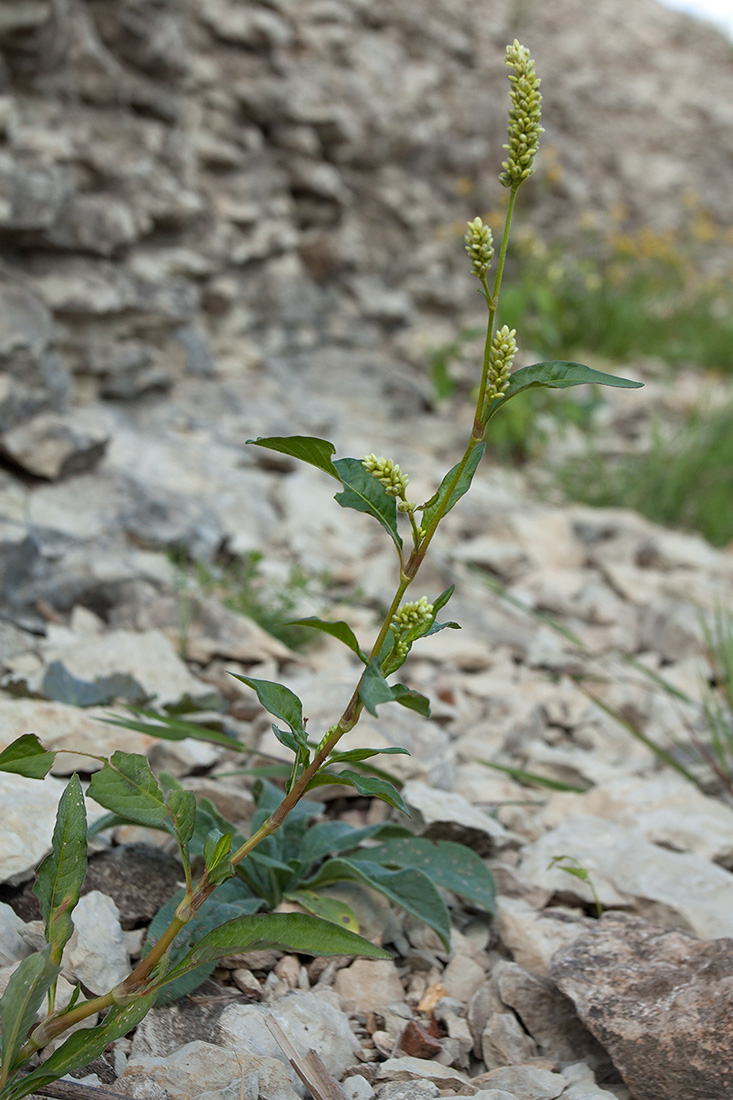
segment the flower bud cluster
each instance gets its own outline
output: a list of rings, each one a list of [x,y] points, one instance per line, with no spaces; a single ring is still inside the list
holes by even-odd
[[[423,595],[417,601],[407,602],[400,607],[394,617],[391,625],[396,638],[395,652],[405,657],[409,649],[409,644],[401,638],[418,625],[430,625],[434,612],[434,606],[428,602],[427,597]]]
[[[492,235],[490,227],[484,224],[480,216],[476,216],[473,221],[467,223],[468,227],[464,236],[465,244],[465,250],[471,260],[471,269],[474,276],[482,279],[487,274],[494,254],[494,249]]]
[[[542,97],[539,91],[541,81],[535,74],[533,61],[528,50],[515,39],[511,46],[507,46],[506,64],[515,71],[509,78],[511,86],[510,95],[512,102],[509,114],[508,132],[509,142],[502,147],[509,152],[508,159],[502,163],[503,171],[498,177],[504,187],[516,187],[534,172],[533,161],[538,149],[540,135],[543,131],[540,121]]]
[[[378,480],[389,495],[400,498],[404,498],[409,477],[401,472],[400,467],[390,459],[376,456],[372,453],[362,460],[362,466]]]
[[[486,395],[489,402],[498,397],[504,396],[509,380],[509,374],[518,348],[515,340],[516,330],[511,330],[505,325],[494,334],[490,351],[489,366]]]

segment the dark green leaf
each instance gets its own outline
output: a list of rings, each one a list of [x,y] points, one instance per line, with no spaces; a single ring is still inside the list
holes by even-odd
[[[641,388],[643,383],[604,373],[579,363],[559,361],[548,361],[519,369],[511,375],[505,395],[491,404],[487,419],[488,421],[506,401],[532,387],[566,388],[583,384],[599,384],[619,388]]]
[[[102,1023],[92,1028],[83,1028],[75,1032],[37,1068],[21,1079],[4,1100],[18,1100],[64,1076],[71,1071],[87,1064],[97,1057],[116,1039],[126,1034],[141,1021],[155,1002],[156,996],[154,992],[123,1006],[113,1006]]]
[[[304,744],[304,737],[299,739],[289,730],[282,730],[273,722],[272,727],[274,735],[279,742],[299,757]],[[288,768],[288,775],[292,773],[292,768]]]
[[[93,775],[88,790],[88,795],[107,809],[141,825],[160,828],[166,820],[167,810],[163,793],[149,766],[147,759],[140,754],[126,753],[118,750],[112,756],[109,762]]]
[[[380,824],[356,828],[346,822],[330,820],[311,826],[304,834],[301,850],[302,863],[306,870],[325,857],[341,852],[354,850],[365,840],[384,834],[384,825]]]
[[[413,867],[424,872],[435,884],[448,889],[493,914],[495,907],[495,885],[491,873],[476,853],[464,845],[446,841],[435,842],[423,837],[410,836],[390,839],[367,851],[369,860],[392,867],[403,868]]]
[[[235,674],[231,674],[237,679],[244,683],[255,691],[262,706],[269,712],[286,723],[299,740],[305,742],[305,732],[302,714],[302,702],[292,691],[280,683],[255,679]]]
[[[438,510],[442,508],[443,502],[447,497],[447,502],[442,510],[442,516],[446,515],[469,489],[477,467],[485,450],[485,443],[480,443],[475,446],[471,452],[467,462],[455,486],[451,490],[451,485],[461,463],[455,465],[444,477],[437,492],[426,505],[421,518],[421,526],[428,527]]]
[[[79,899],[81,887],[86,871],[87,845],[86,815],[84,797],[78,776],[73,774],[60,799],[52,841],[52,850],[39,866],[33,891],[38,898],[44,923],[47,942],[52,945],[51,957],[54,963],[60,963],[63,950],[73,931],[71,915]]]
[[[349,931],[317,918],[300,914],[255,914],[229,921],[213,930],[200,941],[166,977],[171,979],[196,966],[245,951],[273,949],[310,954],[315,956],[352,955],[374,958],[390,958],[389,953]]]
[[[196,812],[196,799],[193,791],[174,789],[167,792],[167,804],[178,838],[183,846],[187,846],[193,836]]]
[[[399,747],[387,747],[389,748],[375,749],[365,748],[348,750],[334,753],[328,758],[328,765],[343,762],[359,762],[370,758],[376,755],[389,754],[393,754],[410,755],[407,749]]]
[[[359,460],[351,458],[345,458],[336,461],[335,465],[345,490],[335,495],[335,499],[340,506],[369,514],[378,520],[387,531],[401,554],[402,548],[402,540],[398,532],[396,501],[373,475],[367,472]]]
[[[410,813],[399,792],[393,784],[381,778],[369,775],[363,775],[350,771],[340,771],[339,776],[339,782],[346,782],[357,789],[363,796],[376,797],[398,809],[409,817]]]
[[[430,702],[424,695],[402,684],[392,684],[393,699],[400,704],[405,707],[418,713],[427,719],[430,715]]]
[[[372,861],[336,858],[327,861],[317,873],[304,884],[308,889],[315,889],[335,882],[354,881],[373,887],[407,911],[425,922],[437,932],[447,949],[450,942],[450,922],[448,912],[442,898],[430,879],[423,872],[413,868],[391,871]]]
[[[327,621],[314,616],[299,619],[289,620],[281,625],[288,626],[301,626],[318,630],[340,640],[366,664],[368,659],[359,646],[353,631],[345,621]]]
[[[204,843],[203,855],[207,870],[207,876],[210,882],[219,884],[234,875],[234,869],[228,857],[231,850],[232,832],[227,832],[222,834],[217,827],[210,831]]]
[[[450,601],[455,589],[455,583],[446,588],[432,603],[434,612],[436,614]]]
[[[23,959],[10,977],[0,1003],[0,1020],[2,1027],[2,1048],[3,1070],[12,1072],[19,1052],[28,1035],[29,1030],[36,1021],[36,1015],[46,995],[58,976],[61,966],[51,960],[53,945],[48,943],[44,949]]]
[[[15,740],[0,753],[0,771],[21,775],[29,778],[42,779],[47,775],[53,764],[56,752],[45,752],[36,734],[25,734]]]
[[[128,708],[133,715],[141,716],[147,720],[121,718],[114,716],[103,719],[106,724],[134,730],[157,738],[173,741],[180,741],[190,737],[200,741],[221,745],[233,751],[245,752],[249,750],[232,736],[196,722],[187,721],[151,710],[130,707]]]
[[[302,436],[291,436],[289,437],[259,437],[255,439],[247,439],[247,444],[258,446],[285,454],[312,465],[328,474],[337,480],[341,480],[331,458],[336,449],[334,445],[327,441],[316,437]]]
[[[171,952],[170,965],[175,966],[205,934],[229,920],[259,911],[264,903],[260,898],[254,898],[240,879],[232,879],[217,887],[216,892],[181,931],[174,942]],[[167,1004],[179,999],[196,989],[214,970],[216,962],[212,961],[165,985],[159,994],[156,1004]],[[174,919],[176,910],[185,895],[185,891],[180,891],[159,910],[151,922],[143,952],[144,957]]]
[[[377,658],[368,665],[363,674],[358,689],[358,695],[369,713],[376,717],[376,706],[387,702],[394,701],[395,697],[393,690],[387,682],[379,667]]]

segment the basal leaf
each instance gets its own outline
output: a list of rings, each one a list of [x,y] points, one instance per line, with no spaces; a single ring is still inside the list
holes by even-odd
[[[489,409],[487,421],[493,416],[504,403],[520,393],[532,387],[566,388],[583,384],[599,384],[617,388],[641,388],[643,383],[608,374],[578,363],[561,361],[547,361],[519,369],[511,375],[505,395],[492,403]]]
[[[350,931],[315,917],[301,914],[254,914],[229,921],[213,930],[196,945],[165,978],[169,980],[196,966],[245,951],[271,949],[315,955],[351,955],[375,958],[391,958],[389,953]]]
[[[359,646],[358,642],[352,630],[345,621],[327,621],[314,616],[298,619],[290,620],[282,624],[288,626],[301,626],[318,630],[340,640],[366,664],[368,659]]]
[[[378,658],[370,663],[365,670],[358,688],[358,695],[369,713],[376,717],[376,706],[387,702],[394,701],[395,697],[393,690],[387,682],[379,667]]]
[[[359,460],[351,458],[338,459],[334,464],[345,491],[335,494],[335,499],[340,506],[369,514],[378,520],[387,531],[401,554],[402,548],[402,540],[398,532],[396,501],[373,475],[367,472]]]
[[[356,828],[345,821],[329,820],[312,826],[305,832],[301,846],[302,863],[306,870],[325,857],[346,851],[352,851],[364,841],[384,834],[384,824],[380,824]]]
[[[295,902],[312,915],[349,930],[355,934],[359,934],[359,923],[351,907],[338,898],[331,897],[308,890],[302,889],[287,895],[287,899]]]
[[[376,863],[366,860],[336,858],[327,861],[316,874],[304,884],[308,889],[316,889],[332,883],[347,881],[354,881],[373,887],[407,911],[425,922],[436,931],[447,949],[450,942],[450,922],[447,909],[440,894],[429,878],[422,871],[412,868],[400,870],[388,870]]]
[[[140,825],[160,828],[166,820],[168,811],[162,789],[155,778],[145,757],[139,754],[127,753],[117,750],[99,772],[93,774],[88,790],[88,795],[107,809]]]
[[[44,750],[36,734],[25,734],[15,740],[0,753],[0,771],[21,775],[29,778],[42,779],[47,775],[53,764],[56,753]]]
[[[334,445],[328,441],[316,437],[302,436],[291,436],[289,437],[259,437],[255,439],[247,439],[247,444],[254,445],[288,455],[312,465],[325,472],[338,481],[342,480],[330,458],[336,449]]]
[[[444,477],[437,492],[427,504],[422,513],[421,526],[428,527],[435,515],[442,506],[443,502],[447,497],[447,501],[441,515],[446,515],[469,489],[476,470],[485,450],[485,443],[479,443],[473,449],[456,485],[451,490],[450,486],[459,468],[460,463],[455,465]]]
[[[52,850],[39,866],[33,890],[39,900],[47,942],[52,945],[51,959],[55,963],[60,963],[63,950],[73,931],[72,912],[79,900],[81,887],[86,873],[87,845],[86,813],[83,793],[78,775],[73,774],[60,798],[52,841]]]
[[[280,683],[250,678],[232,673],[237,679],[244,683],[255,691],[261,704],[267,711],[283,721],[289,726],[293,733],[305,742],[305,732],[302,713],[302,702],[292,691]]]
[[[27,1037],[29,1030],[36,1021],[36,1015],[46,995],[58,976],[61,965],[52,961],[53,944],[47,944],[44,949],[24,958],[13,972],[0,1002],[0,1020],[2,1027],[2,1062],[4,1072],[12,1072],[20,1050]]]
[[[377,863],[396,868],[415,868],[420,870],[438,885],[447,888],[493,915],[495,907],[495,885],[491,873],[477,854],[465,845],[447,841],[435,842],[423,837],[408,836],[388,839],[368,851],[368,858]]]

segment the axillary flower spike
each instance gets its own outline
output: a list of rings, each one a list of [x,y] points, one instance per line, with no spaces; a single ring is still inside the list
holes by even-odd
[[[517,351],[516,330],[511,330],[505,325],[494,334],[490,352],[487,382],[486,399],[488,403],[505,394],[514,357]]]
[[[509,142],[502,147],[509,152],[508,159],[502,163],[503,171],[499,176],[501,185],[515,189],[534,172],[533,162],[539,146],[539,138],[544,129],[540,124],[542,96],[539,91],[540,81],[534,70],[534,63],[528,50],[516,40],[506,49],[506,65],[515,70],[509,78],[511,89],[510,95],[512,103],[509,114],[508,132]]]
[[[465,250],[471,260],[471,270],[473,275],[481,279],[486,278],[494,253],[493,239],[490,227],[484,224],[480,216],[476,216],[473,221],[467,222],[467,229],[464,236],[465,244]]]
[[[400,467],[391,460],[383,457],[378,457],[372,453],[362,460],[362,466],[378,480],[388,494],[397,498],[404,499],[409,478],[401,471]]]

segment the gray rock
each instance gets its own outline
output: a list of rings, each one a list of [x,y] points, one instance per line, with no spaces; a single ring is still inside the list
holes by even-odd
[[[205,1100],[257,1100],[260,1096],[272,1100],[297,1100],[298,1095],[290,1085],[287,1071],[280,1061],[273,1058],[252,1055],[245,1051],[233,1051],[199,1040],[187,1044],[179,1050],[166,1057],[139,1055],[130,1057],[124,1073],[115,1084],[115,1090],[136,1100],[144,1100],[149,1097],[151,1087],[165,1090],[161,1095],[173,1100],[189,1100],[193,1097],[201,1097]]]
[[[57,806],[66,784],[48,775],[41,781],[3,772],[0,776],[0,803],[3,808],[3,827],[0,831],[0,881],[13,885],[20,883],[31,876],[39,862],[50,851]]]
[[[551,1072],[545,1069],[529,1065],[516,1065],[498,1068],[481,1077],[481,1088],[503,1090],[515,1096],[517,1100],[554,1100],[564,1092],[567,1082],[559,1073]]]
[[[64,951],[62,963],[65,975],[71,980],[76,979],[93,993],[100,995],[112,990],[130,973],[130,965],[119,917],[119,912],[112,899],[98,891],[92,891],[80,898],[73,915],[74,931]]]
[[[103,457],[110,438],[102,432],[77,423],[73,417],[50,414],[41,414],[5,433],[0,442],[0,453],[27,472],[37,477],[54,480],[93,469]]]
[[[604,1046],[636,1099],[650,1100],[713,1100],[730,1095],[733,1088],[733,944],[730,939],[700,941],[682,932],[665,930],[626,915],[607,915],[598,928],[556,955],[552,968],[553,979],[574,1004],[582,1020]]]
[[[404,992],[395,963],[388,960],[355,959],[349,966],[338,971],[335,977],[334,988],[341,998],[346,1011],[366,1014],[403,999]]]
[[[577,903],[586,904],[593,901],[587,886],[555,866],[549,866],[554,856],[566,855],[574,858],[589,872],[603,907],[634,907],[640,915],[652,918],[671,927],[680,927],[707,938],[733,934],[733,874],[699,856],[671,851],[646,842],[640,833],[589,815],[585,815],[563,823],[523,850],[520,865],[521,874],[534,883],[573,897]]]
[[[287,1064],[287,1059],[266,1026],[266,1020],[269,1014],[280,1023],[299,1052],[305,1056],[310,1049],[317,1050],[330,1073],[339,1080],[354,1061],[358,1044],[346,1017],[327,996],[298,991],[289,994],[270,1006],[258,1005],[231,1005],[224,1010],[219,1021],[217,1034],[222,1045],[253,1055],[279,1059]],[[296,1075],[291,1070],[291,1077],[299,1092],[302,1087]]]
[[[20,934],[20,929],[24,929],[24,922],[9,905],[0,902],[0,967],[4,968],[12,966],[30,953],[31,949]]]

